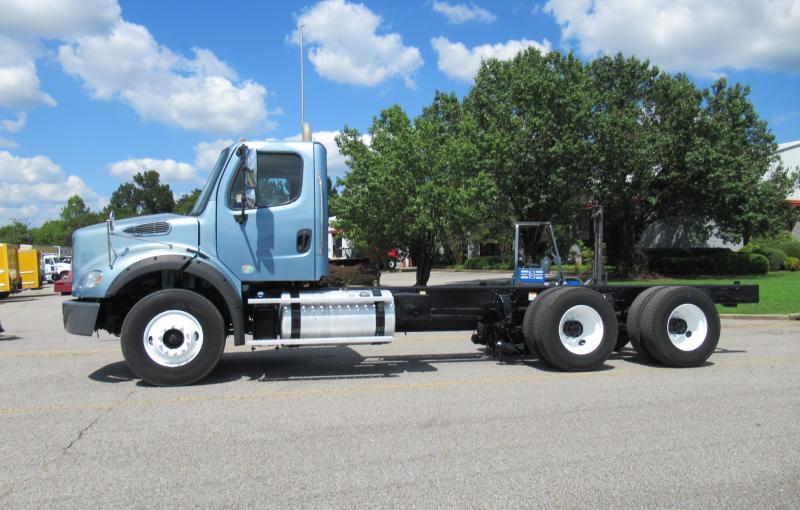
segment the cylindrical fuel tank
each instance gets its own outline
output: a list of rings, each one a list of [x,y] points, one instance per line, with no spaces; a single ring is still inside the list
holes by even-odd
[[[390,337],[394,335],[395,323],[395,310],[391,291],[379,289],[336,289],[338,290],[314,291],[292,293],[286,292],[281,295],[280,316],[280,339],[305,338]]]

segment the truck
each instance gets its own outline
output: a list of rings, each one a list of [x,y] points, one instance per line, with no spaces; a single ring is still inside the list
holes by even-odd
[[[48,282],[54,282],[66,276],[71,270],[71,258],[67,256],[61,256],[55,253],[42,254],[42,266],[44,269],[45,277]]]
[[[233,344],[274,348],[391,343],[398,332],[472,331],[471,340],[491,353],[532,353],[564,372],[591,370],[601,367],[621,341],[630,339],[639,356],[654,363],[677,367],[701,366],[716,349],[721,327],[715,303],[732,306],[758,301],[758,287],[738,284],[682,286],[610,285],[598,274],[589,282],[569,280],[553,271],[529,266],[523,257],[516,266],[513,281],[442,286],[331,288],[322,283],[328,270],[327,157],[325,146],[311,141],[305,130],[302,142],[238,142],[222,151],[189,215],[166,214],[115,220],[112,210],[106,223],[78,229],[73,236],[73,298],[63,302],[63,324],[69,333],[88,336],[101,329],[120,337],[122,356],[133,371],[147,383],[166,386],[191,384],[206,377],[220,361],[229,335]],[[519,224],[516,245],[521,250]]]

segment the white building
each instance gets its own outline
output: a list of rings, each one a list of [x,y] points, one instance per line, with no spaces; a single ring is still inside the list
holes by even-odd
[[[779,153],[784,167],[792,171],[800,171],[800,140],[779,144]],[[800,207],[800,188],[798,188],[786,199],[796,207]],[[800,238],[800,223],[796,223],[792,232],[796,238]]]

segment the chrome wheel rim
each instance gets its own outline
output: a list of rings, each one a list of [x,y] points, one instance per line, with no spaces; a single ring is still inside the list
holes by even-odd
[[[708,333],[708,322],[705,314],[697,305],[686,303],[675,308],[670,315],[667,321],[667,334],[669,339],[674,346],[680,350],[689,352],[698,349],[704,342]]]
[[[567,310],[562,316],[559,325],[559,337],[564,347],[570,352],[577,355],[585,355],[595,351],[601,344],[604,333],[604,325],[601,315],[593,308],[586,305],[577,305]]]
[[[182,366],[192,361],[200,352],[203,342],[203,330],[198,320],[188,313],[178,310],[171,310],[160,313],[149,322],[144,331],[143,338],[144,348],[150,359],[161,366],[170,367]]]

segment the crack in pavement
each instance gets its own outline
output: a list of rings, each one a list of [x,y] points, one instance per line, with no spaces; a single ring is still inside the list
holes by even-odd
[[[38,472],[24,479],[12,483],[8,490],[0,495],[0,503],[14,493],[20,488],[32,480],[40,476],[51,466],[67,455],[71,448],[77,444],[91,428],[95,426],[101,419],[117,407],[116,404],[105,409],[100,413],[87,425],[79,430],[77,436],[68,443],[65,447],[61,449],[61,455],[47,462],[40,468]],[[135,389],[129,391],[124,399],[117,404],[122,405],[129,400]]]
[[[84,434],[95,425],[97,424],[99,420],[110,412],[114,408],[110,407],[101,413],[92,420],[89,424],[78,431],[78,435],[64,448],[62,450],[62,454],[66,455],[71,448],[79,441],[83,438]]]

